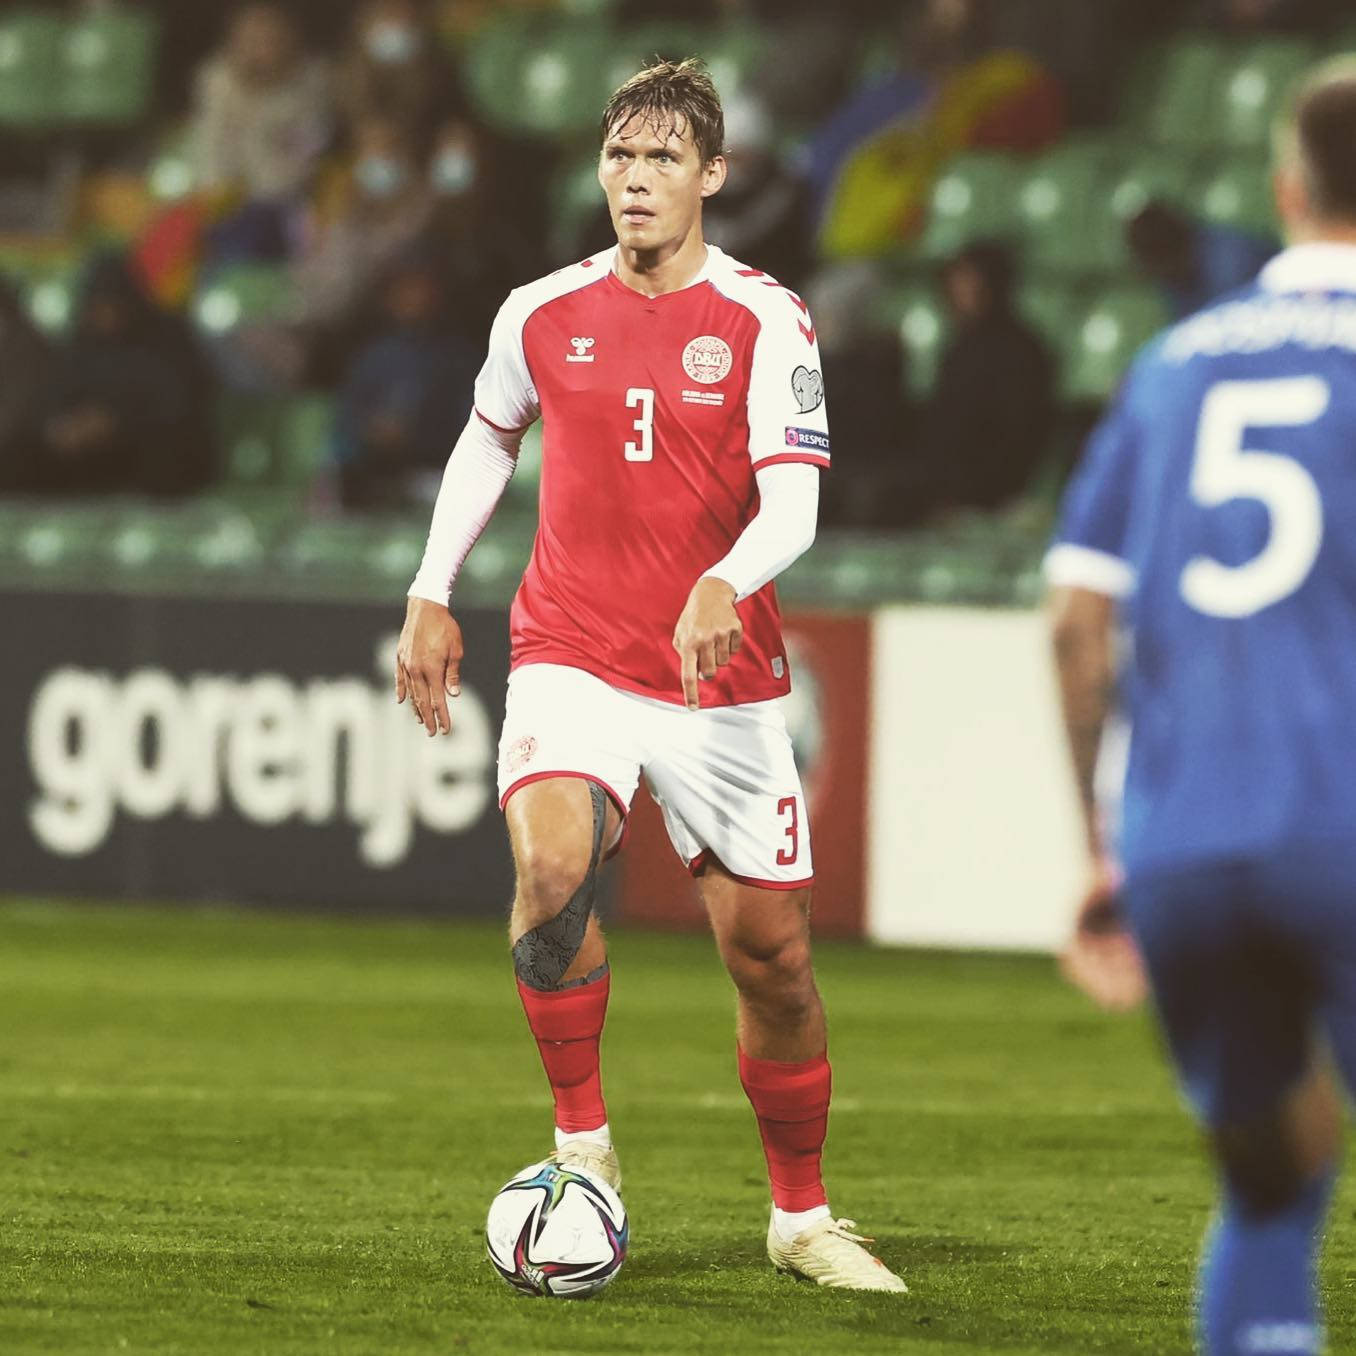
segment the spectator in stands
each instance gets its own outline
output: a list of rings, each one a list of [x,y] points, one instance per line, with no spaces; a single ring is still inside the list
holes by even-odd
[[[917,467],[920,499],[936,508],[957,507],[997,508],[1020,494],[1047,452],[1053,430],[1055,410],[1055,365],[1045,344],[1017,312],[1014,301],[1016,270],[1010,249],[997,242],[975,242],[951,259],[944,268],[943,281],[955,331],[940,361],[938,376],[926,414]]]
[[[394,260],[379,284],[374,328],[350,364],[340,393],[334,453],[343,505],[355,508],[381,507],[411,499],[420,473],[435,482],[446,462],[455,433],[465,422],[471,408],[477,350],[456,334],[451,296],[437,258],[422,248],[414,248]]]
[[[22,488],[38,444],[43,394],[47,388],[52,358],[50,346],[32,322],[18,290],[6,279],[0,279],[0,459],[0,491]]]
[[[727,178],[722,190],[704,204],[703,223],[707,239],[737,259],[750,261],[794,290],[803,287],[813,263],[812,221],[808,186],[780,160],[776,150],[772,121],[762,103],[748,94],[736,94],[725,102],[726,143],[729,149]]]
[[[424,238],[428,251],[440,260],[452,305],[452,322],[456,331],[477,349],[482,349],[496,312],[510,290],[548,269],[533,234],[519,229],[516,206],[507,200],[513,186],[497,182],[492,175],[499,143],[464,116],[452,116],[438,128],[429,162],[428,181],[433,200],[430,224]]]
[[[403,124],[387,116],[369,116],[353,129],[353,156],[346,182],[329,217],[317,221],[295,271],[297,308],[294,320],[309,353],[304,367],[310,380],[331,381],[342,371],[351,348],[351,329],[360,303],[389,263],[430,226],[433,217],[434,199],[415,139]]]
[[[917,517],[910,494],[907,449],[913,432],[906,389],[907,357],[896,328],[878,322],[873,303],[883,287],[878,266],[869,261],[830,265],[810,282],[806,292],[819,340],[823,379],[808,371],[793,391],[800,409],[810,411],[821,398],[829,400],[835,473],[824,478],[821,488],[821,521],[838,525],[877,527],[905,525]]]
[[[251,3],[234,12],[223,49],[204,63],[197,80],[192,138],[199,186],[240,204],[214,230],[209,250],[217,259],[246,257],[283,258],[289,251],[293,216],[330,139],[333,125],[332,80],[326,62],[305,52],[287,11],[275,3]]]
[[[1199,310],[1224,294],[1250,282],[1279,246],[1277,242],[1252,232],[1196,220],[1166,201],[1152,200],[1126,223],[1126,242],[1137,267],[1161,292],[1175,319]]]
[[[458,75],[443,47],[425,3],[414,0],[367,0],[357,11],[348,50],[340,66],[339,99],[348,124],[354,126],[375,115],[396,119],[422,136],[429,136],[441,121],[465,106]]]
[[[39,449],[25,477],[25,488],[50,492],[81,493],[141,491],[169,495],[191,492],[209,482],[213,469],[212,444],[207,419],[210,401],[205,372],[185,327],[158,310],[122,256],[108,253],[92,260],[83,283],[70,338],[58,350],[46,398]]]

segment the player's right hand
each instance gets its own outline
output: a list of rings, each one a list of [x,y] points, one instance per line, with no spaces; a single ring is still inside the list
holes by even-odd
[[[464,652],[461,629],[446,606],[425,599],[410,597],[407,601],[407,613],[397,649],[395,672],[395,692],[397,703],[403,703],[409,697],[416,717],[430,736],[451,731],[451,723],[446,697],[460,694],[459,666]]]
[[[1099,1005],[1109,1010],[1122,1011],[1137,1007],[1148,994],[1148,982],[1138,948],[1125,923],[1120,902],[1120,882],[1118,873],[1108,863],[1100,862],[1094,866],[1093,878],[1077,912],[1073,936],[1060,957],[1061,968],[1066,978]]]

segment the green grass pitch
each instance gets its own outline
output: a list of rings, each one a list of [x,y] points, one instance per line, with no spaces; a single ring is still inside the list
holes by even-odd
[[[833,1294],[775,1275],[765,1261],[766,1193],[756,1132],[734,1075],[729,987],[707,938],[614,936],[614,998],[603,1052],[611,1115],[626,1173],[634,1249],[619,1279],[598,1298],[577,1303],[516,1297],[484,1261],[481,1222],[494,1189],[549,1148],[549,1104],[496,928],[321,920],[217,911],[41,905],[14,900],[0,908],[0,1345],[10,1355],[138,1352],[257,1354],[578,1353],[1177,1353],[1187,1350],[1186,1301],[1210,1184],[1146,1019],[1103,1018],[1060,984],[1049,961],[820,946],[818,971],[829,1008],[837,1096],[825,1164],[835,1210],[856,1218],[913,1287],[909,1297]],[[1347,1187],[1336,1209],[1326,1274],[1334,1350],[1352,1349],[1356,1192]]]

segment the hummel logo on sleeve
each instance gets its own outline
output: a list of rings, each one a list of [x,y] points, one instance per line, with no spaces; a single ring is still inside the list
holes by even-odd
[[[575,337],[569,341],[575,350],[574,354],[567,354],[565,361],[572,362],[593,363],[594,355],[589,351],[595,346],[595,339],[591,337]]]

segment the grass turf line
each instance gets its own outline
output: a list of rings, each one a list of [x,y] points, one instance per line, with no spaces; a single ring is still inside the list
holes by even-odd
[[[572,1303],[518,1299],[483,1260],[482,1217],[495,1188],[549,1149],[549,1100],[512,985],[499,927],[366,923],[213,911],[13,903],[0,908],[0,1350],[9,1353],[357,1354],[616,1352],[1180,1353],[1188,1346],[1185,1306],[1210,1185],[1146,1020],[1104,1018],[1059,984],[1048,961],[819,946],[818,970],[829,1008],[836,1100],[825,1166],[835,1211],[855,1217],[912,1286],[910,1297],[830,1294],[773,1274],[763,1252],[767,1204],[756,1130],[735,1078],[731,995],[708,938],[615,935],[614,992],[603,1052],[610,1113],[623,1159],[635,1242],[622,1276],[598,1299]],[[1340,1198],[1327,1268],[1334,1349],[1352,1346],[1353,1190]]]

